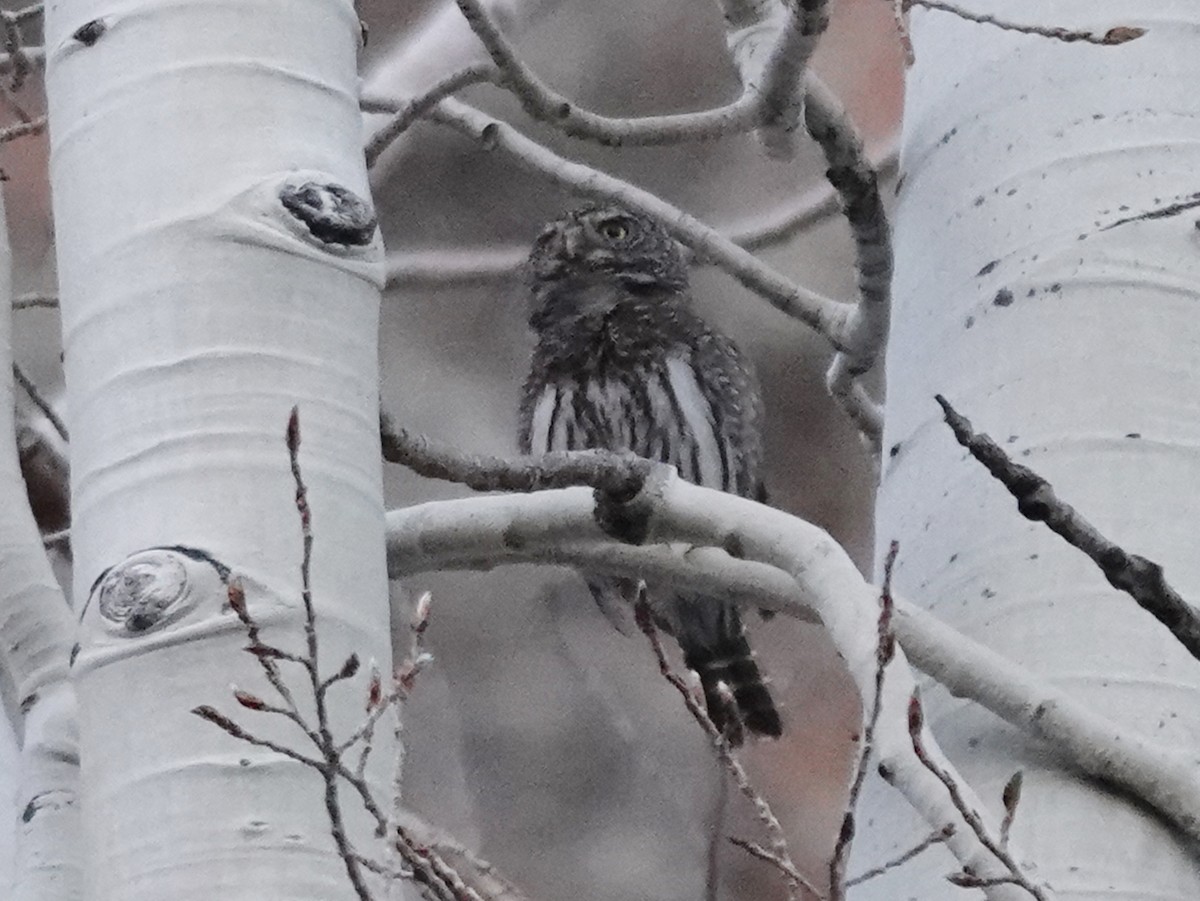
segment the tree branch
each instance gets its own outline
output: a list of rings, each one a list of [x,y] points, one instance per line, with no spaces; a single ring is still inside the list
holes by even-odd
[[[669,467],[656,466],[635,496],[620,499],[598,491],[594,500],[577,488],[555,495],[561,512],[572,510],[576,540],[608,534],[628,543],[684,542],[699,546],[722,547],[740,557],[781,568],[793,578],[816,609],[835,647],[845,661],[867,717],[875,702],[877,670],[877,595],[861,576],[847,555],[824,531],[787,514],[743,498],[686,483]],[[937,831],[963,822],[961,813],[946,797],[939,782],[915,755],[904,712],[915,686],[903,652],[898,649],[887,667],[888,678],[882,682],[882,713],[876,727],[876,746],[881,766],[889,772],[889,780]],[[965,871],[987,878],[1010,875],[972,830],[958,830],[946,841]],[[510,528],[500,540],[517,548],[523,543],[519,529]],[[988,891],[994,901],[1018,897],[999,884]],[[477,525],[485,505],[495,497],[471,502]],[[936,754],[934,736],[922,732],[923,748]],[[585,514],[577,508],[581,493],[587,500]],[[950,772],[950,764],[938,755],[942,772]]]
[[[1161,565],[1137,554],[1130,554],[1107,538],[1070,505],[1058,498],[1051,484],[1029,468],[1013,462],[989,436],[973,432],[970,421],[957,412],[943,396],[937,394],[936,399],[943,409],[945,420],[952,430],[957,441],[999,481],[1017,501],[1019,512],[1029,520],[1043,523],[1096,564],[1112,586],[1126,593],[1171,632],[1193,657],[1200,659],[1200,614],[1166,582]]]
[[[454,99],[441,101],[429,115],[433,120],[479,140],[486,150],[504,152],[521,167],[542,174],[561,186],[586,197],[614,199],[634,210],[660,220],[676,237],[782,311],[804,322],[824,335],[837,347],[852,305],[837,301],[800,287],[746,251],[729,242],[714,229],[650,193],[618,178],[561,157],[525,136],[509,125]]]
[[[811,586],[800,584],[776,567],[734,557],[717,547],[646,545],[638,547],[614,543],[595,523],[593,499],[587,490],[579,488],[521,496],[504,495],[432,502],[387,513],[388,573],[393,580],[431,571],[463,569],[486,570],[502,565],[526,563],[556,564],[612,572],[634,578],[664,578],[684,589],[700,589],[721,603],[753,598],[754,605],[811,621],[818,619]],[[1029,671],[947,625],[923,609],[897,597],[894,627],[900,644],[915,665],[958,696],[973,700],[1005,721],[1044,742],[1045,746],[1083,773],[1141,799],[1182,832],[1200,843],[1200,783],[1189,755],[1158,745],[1100,715]],[[814,575],[824,564],[814,556]]]

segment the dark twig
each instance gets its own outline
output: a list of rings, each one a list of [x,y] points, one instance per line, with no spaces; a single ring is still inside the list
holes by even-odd
[[[59,302],[57,295],[52,295],[37,293],[32,293],[19,296],[12,301],[12,309],[16,311],[33,308],[58,308]]]
[[[846,887],[845,873],[856,828],[856,808],[867,773],[873,748],[874,734],[881,714],[885,673],[894,656],[896,644],[892,623],[894,604],[892,593],[892,578],[894,566],[899,550],[899,542],[892,541],[884,565],[884,579],[880,597],[880,611],[877,623],[876,667],[873,700],[858,746],[858,758],[854,776],[850,788],[842,824],[829,865],[829,896],[832,901],[844,900]]]
[[[1000,846],[1007,848],[1011,830],[1017,811],[1021,796],[1023,777],[1022,771],[1016,771],[1005,786],[1002,795],[1002,801],[1005,811],[1000,828]]]
[[[715,725],[684,679],[672,670],[647,601],[643,584],[640,588],[635,610],[636,622],[650,644],[661,674],[680,695],[688,711],[708,736],[719,760],[740,792],[753,805],[757,817],[764,826],[770,839],[771,849],[767,854],[780,862],[780,870],[788,877],[790,898],[794,895],[797,885],[802,885],[816,895],[822,896],[806,878],[800,875],[791,858],[782,826],[767,801],[753,786],[743,766],[735,755],[729,740]]]
[[[371,167],[389,146],[393,143],[415,122],[442,100],[469,86],[496,80],[497,72],[495,66],[488,64],[476,64],[457,71],[442,79],[423,94],[410,100],[400,109],[394,112],[389,120],[370,137],[364,149],[367,165]],[[368,104],[363,103],[364,110],[372,111]]]
[[[1200,660],[1200,615],[1166,582],[1161,565],[1139,555],[1130,554],[1104,536],[1073,507],[1058,498],[1049,482],[1027,467],[1013,462],[989,436],[973,432],[970,421],[957,412],[943,396],[937,394],[936,399],[944,411],[945,419],[957,439],[1016,499],[1019,512],[1029,520],[1044,523],[1053,531],[1096,563],[1110,584],[1129,595],[1173,634],[1192,656]]]
[[[719,901],[721,884],[721,869],[723,840],[728,813],[729,790],[724,768],[718,769],[718,778],[709,827],[708,846],[706,850],[705,901]]]
[[[730,836],[727,841],[754,857],[776,868],[790,880],[797,882],[805,886],[811,894],[818,898],[825,898],[790,861],[782,859],[771,851],[754,842],[736,837]]]
[[[52,425],[64,442],[69,441],[69,435],[66,425],[29,377],[24,372],[15,361],[12,367],[14,379],[20,386],[35,405]]]
[[[300,518],[303,547],[301,570],[301,596],[304,609],[306,656],[302,662],[308,677],[315,705],[317,743],[324,762],[318,767],[325,784],[325,804],[331,827],[331,832],[339,855],[342,859],[350,882],[361,901],[370,901],[371,895],[359,863],[348,838],[339,798],[338,772],[331,762],[338,759],[337,746],[330,729],[326,693],[319,670],[319,646],[311,583],[311,566],[313,542],[311,510],[307,500],[307,490],[299,463],[299,450],[301,438],[298,408],[293,407],[288,422],[286,435],[290,466],[295,486],[295,505]]]
[[[931,834],[922,841],[909,850],[882,864],[846,880],[845,887],[849,888],[863,883],[879,876],[908,862],[933,846],[946,842],[954,833],[954,825],[947,825],[943,830]]]
[[[999,877],[999,882],[1010,883],[1018,885],[1039,901],[1049,901],[1045,891],[1027,878],[1007,848],[991,835],[978,812],[974,810],[964,797],[956,780],[929,755],[921,735],[924,724],[924,715],[918,695],[914,692],[909,703],[909,732],[915,754],[922,765],[940,781],[947,790],[953,804],[982,845],[1008,870],[1008,876]],[[978,878],[971,874],[961,874],[970,879]]]
[[[294,653],[262,642],[260,627],[251,615],[240,580],[231,579],[227,590],[229,605],[246,629],[249,640],[246,650],[253,655],[282,702],[274,704],[236,687],[233,698],[245,709],[284,716],[298,725],[318,752],[312,757],[255,735],[206,704],[191,711],[220,728],[232,737],[275,752],[319,772],[324,783],[326,808],[335,845],[359,901],[372,901],[363,873],[370,872],[389,878],[412,878],[431,899],[446,901],[525,901],[524,897],[486,863],[452,842],[417,841],[408,833],[408,817],[404,826],[386,814],[375,798],[363,772],[376,725],[385,711],[398,705],[410,691],[417,671],[431,657],[422,650],[420,639],[428,619],[428,600],[420,601],[413,624],[415,654],[396,675],[392,692],[384,694],[377,671],[372,673],[368,690],[366,720],[345,740],[334,739],[330,723],[328,690],[355,677],[361,669],[357,655],[351,654],[334,674],[322,677],[319,661],[319,646],[311,584],[313,533],[306,487],[299,464],[300,431],[298,412],[294,407],[288,422],[287,444],[302,532],[301,592],[304,612],[305,653]],[[378,837],[390,836],[389,846],[397,852],[401,867],[380,863],[357,852],[347,835],[339,788],[347,783],[375,823]],[[315,726],[306,721],[282,675],[279,662],[295,663],[305,671],[314,704]],[[344,756],[360,742],[363,747],[357,766],[351,769]],[[444,859],[446,849],[462,862],[461,869]],[[476,883],[486,887],[483,893],[472,886]]]

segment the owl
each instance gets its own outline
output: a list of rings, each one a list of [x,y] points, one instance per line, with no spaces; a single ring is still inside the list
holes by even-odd
[[[584,206],[547,225],[534,242],[526,270],[531,302],[529,321],[537,340],[520,405],[519,444],[523,454],[588,449],[630,452],[675,466],[681,477],[696,484],[759,500],[765,497],[761,479],[763,403],[753,371],[735,343],[706,324],[692,308],[688,267],[682,247],[656,221],[613,204]],[[659,626],[678,640],[687,666],[698,674],[710,717],[730,737],[740,736],[739,724],[754,734],[778,737],[783,725],[749,646],[738,607],[651,580],[646,587],[648,604]],[[637,597],[636,581],[587,571],[583,576],[599,606],[615,621],[628,621],[628,605]]]

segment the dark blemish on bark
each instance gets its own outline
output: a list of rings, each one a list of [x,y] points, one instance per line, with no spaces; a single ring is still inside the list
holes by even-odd
[[[365,246],[371,243],[376,230],[377,222],[374,212],[368,203],[344,186],[335,183],[308,181],[299,185],[285,184],[280,191],[280,201],[293,216],[305,224],[312,235],[323,243],[350,246]]]
[[[1141,433],[1135,432],[1131,432],[1124,435],[1128,439],[1139,439],[1142,437]]]
[[[27,715],[40,698],[37,692],[33,692],[21,700],[19,706],[20,712]]]
[[[975,316],[968,316],[965,321],[965,328],[968,329],[972,328],[975,323]]]
[[[889,450],[889,458],[895,458],[900,452],[902,443],[898,442],[893,444]]]
[[[502,535],[502,544],[504,548],[511,550],[518,551],[524,548],[526,543],[519,530],[514,524],[506,528]]]
[[[999,264],[1001,260],[997,259],[984,265],[978,272],[977,277],[985,276],[991,273]]]
[[[994,306],[1005,307],[1010,306],[1014,300],[1013,292],[1009,289],[1005,288],[997,292],[993,300]]]
[[[730,532],[723,537],[722,544],[723,550],[732,557],[736,559],[740,559],[744,558],[745,554],[744,540],[737,532]]]
[[[80,27],[72,34],[72,38],[87,47],[93,46],[107,30],[107,26],[102,19],[95,19],[86,23]]]

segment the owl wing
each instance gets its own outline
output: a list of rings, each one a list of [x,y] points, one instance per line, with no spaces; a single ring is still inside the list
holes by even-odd
[[[712,412],[714,433],[722,459],[727,470],[721,484],[711,485],[741,496],[763,501],[767,495],[761,476],[763,448],[764,407],[758,382],[751,365],[731,340],[715,332],[705,332],[694,344],[692,370],[707,408]]]

